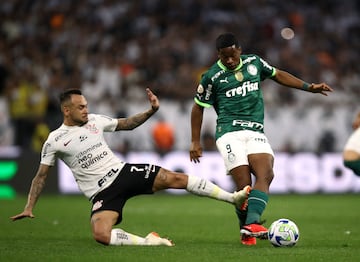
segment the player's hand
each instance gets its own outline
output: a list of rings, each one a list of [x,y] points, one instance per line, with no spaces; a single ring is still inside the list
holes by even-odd
[[[148,97],[150,103],[152,108],[155,112],[159,109],[160,104],[158,99],[156,95],[154,94],[153,93],[150,89],[151,88],[146,88],[146,90]]]
[[[10,217],[11,220],[14,221],[25,218],[35,218],[35,217],[31,211],[23,211],[23,212],[17,215]]]
[[[189,152],[190,156],[190,161],[194,162],[195,163],[200,163],[200,157],[202,157],[202,148],[200,142],[192,142],[191,145]]]
[[[331,87],[324,83],[316,84],[312,83],[309,87],[309,91],[315,93],[319,93],[326,96],[328,95],[327,92],[331,92],[334,90]]]

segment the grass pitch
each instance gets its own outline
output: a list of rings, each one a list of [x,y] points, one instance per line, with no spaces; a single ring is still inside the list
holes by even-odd
[[[239,232],[233,206],[225,203],[190,195],[156,194],[152,196],[140,196],[130,200],[124,208],[124,219],[120,226],[125,230],[143,236],[152,231],[156,231],[162,236],[167,236],[175,242],[175,247],[102,246],[92,239],[89,222],[89,213],[90,205],[84,196],[58,196],[42,195],[34,211],[35,219],[26,219],[14,222],[10,221],[9,217],[18,213],[22,210],[26,200],[26,196],[20,196],[13,200],[0,200],[0,261],[8,262],[17,261],[123,261],[139,262],[184,261],[188,262],[199,261],[262,261],[358,261],[360,254],[360,220],[359,195],[354,194],[344,195],[272,195],[263,217],[268,220],[264,225],[269,226],[272,221],[282,217],[289,218],[296,222],[300,231],[300,240],[294,248],[274,248],[267,240],[258,240],[257,246],[244,246],[239,243]]]

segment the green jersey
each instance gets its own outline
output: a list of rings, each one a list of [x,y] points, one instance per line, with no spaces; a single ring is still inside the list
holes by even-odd
[[[241,55],[240,64],[235,70],[229,70],[218,60],[208,71],[203,74],[194,99],[197,104],[204,107],[208,107],[213,106],[217,114],[216,139],[226,133],[241,130],[252,130],[264,133],[264,104],[262,92],[260,88],[260,83],[267,78],[273,77],[277,70],[257,55]]]

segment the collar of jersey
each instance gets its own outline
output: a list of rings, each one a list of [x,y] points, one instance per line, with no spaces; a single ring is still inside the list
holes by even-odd
[[[232,71],[232,72],[240,70],[241,66],[242,68],[243,62],[242,64],[242,60],[240,57],[240,62],[238,66],[233,70],[229,70],[226,66],[222,64],[221,60],[218,60],[217,63],[220,68],[226,71]]]

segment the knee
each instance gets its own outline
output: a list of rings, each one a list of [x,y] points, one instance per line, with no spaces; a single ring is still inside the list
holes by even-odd
[[[93,237],[97,242],[105,245],[109,245],[111,240],[111,234],[112,228],[120,218],[119,213],[115,211],[106,210],[98,212],[97,212],[91,216],[91,225]]]
[[[104,245],[108,245],[110,244],[111,232],[112,231],[105,230],[101,228],[95,227],[93,229],[93,237],[95,241]]]
[[[167,182],[168,182],[167,186],[168,188],[185,189],[188,183],[188,176],[182,173],[170,172],[168,178],[169,178]]]
[[[272,169],[271,169],[267,171],[262,173],[263,174],[257,174],[256,176],[256,180],[260,182],[262,181],[264,183],[268,185],[270,185],[274,177],[274,173]]]
[[[188,176],[182,173],[173,172],[162,168],[159,172],[155,179],[153,187],[153,192],[160,190],[171,188],[178,188],[176,189],[182,188],[186,188],[187,183],[188,179]]]

